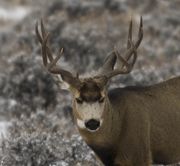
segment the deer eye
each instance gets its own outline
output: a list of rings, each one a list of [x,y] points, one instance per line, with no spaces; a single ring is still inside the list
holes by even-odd
[[[99,103],[103,103],[105,98],[106,97],[102,97],[99,99]]]
[[[79,104],[82,104],[83,102],[84,101],[80,98],[76,98],[76,102]]]

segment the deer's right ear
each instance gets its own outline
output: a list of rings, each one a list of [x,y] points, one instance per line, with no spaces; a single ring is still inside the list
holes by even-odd
[[[65,75],[61,74],[62,75],[58,74],[54,74],[54,78],[59,88],[60,87],[61,89],[70,90],[74,89],[79,90],[81,86],[81,83],[79,79],[75,77],[71,76],[73,75],[69,75],[63,74]]]
[[[54,79],[56,84],[60,89],[69,90],[70,90],[70,84],[66,82],[62,79],[61,75],[53,75],[53,79]]]
[[[73,88],[79,90],[81,88],[81,84],[80,80],[76,77],[69,76],[63,75],[61,75],[61,77],[66,87],[68,87],[68,89],[72,89]]]

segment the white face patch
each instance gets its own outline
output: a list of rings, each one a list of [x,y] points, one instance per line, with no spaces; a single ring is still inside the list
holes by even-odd
[[[85,122],[83,120],[77,119],[77,126],[82,129],[83,129],[87,128],[85,126]]]
[[[77,104],[76,102],[76,109],[82,120],[84,121],[92,119],[96,119],[99,120],[103,117],[102,116],[104,109],[104,103],[100,103],[98,102],[90,103],[84,102],[81,104]]]
[[[102,116],[104,109],[104,105],[106,104],[97,102],[92,103],[84,102],[80,104],[76,103],[76,110],[80,118],[77,118],[77,126],[81,129],[86,129],[90,132],[94,132],[98,131],[101,126],[103,122],[103,120]],[[93,119],[99,121],[100,123],[99,127],[95,130],[91,130],[87,128],[86,127],[85,123],[90,120]]]

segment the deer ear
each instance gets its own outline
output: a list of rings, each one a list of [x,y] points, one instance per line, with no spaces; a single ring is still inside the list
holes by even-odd
[[[81,82],[78,78],[73,76],[74,75],[69,74],[65,73],[67,74],[55,75],[56,81],[58,85],[61,89],[71,90],[72,88],[75,89],[79,90],[81,86],[82,83]]]
[[[61,76],[62,75],[53,75],[53,80],[54,78],[55,82],[60,89],[69,90],[70,90],[70,84],[63,80]]]
[[[80,89],[81,85],[81,81],[78,79],[80,78],[74,77],[71,75],[72,76],[64,75],[65,76],[61,75],[61,77],[64,82],[70,86],[68,87],[72,87],[76,89]]]

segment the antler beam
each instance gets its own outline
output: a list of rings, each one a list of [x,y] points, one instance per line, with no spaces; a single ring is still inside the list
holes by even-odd
[[[81,84],[79,79],[78,78],[73,76],[72,73],[58,66],[57,65],[57,61],[62,57],[63,53],[63,49],[60,49],[60,50],[57,56],[54,59],[51,50],[47,43],[49,38],[49,34],[50,33],[46,32],[42,19],[41,22],[41,27],[40,25],[41,33],[38,28],[38,23],[36,23],[35,32],[36,30],[36,35],[41,45],[42,55],[43,63],[46,68],[50,73],[55,74],[60,74],[63,80],[64,80],[72,86],[76,88],[79,88],[80,84]]]
[[[107,59],[110,60],[114,59],[110,57],[115,57],[115,55],[117,59],[116,62],[117,63],[118,61],[122,63],[123,64],[116,69],[112,70],[109,72],[104,72],[104,74],[96,76],[99,77],[104,76],[108,79],[109,79],[114,76],[121,74],[127,74],[131,72],[133,68],[137,58],[137,49],[139,46],[143,38],[143,21],[141,16],[140,20],[140,24],[139,28],[138,37],[135,43],[135,45],[132,39],[132,19],[131,19],[129,27],[128,38],[127,45],[127,49],[122,57],[119,52],[119,51],[116,50],[118,49],[114,49]],[[131,62],[128,61],[132,58]],[[110,62],[105,62],[108,63],[112,63]]]

